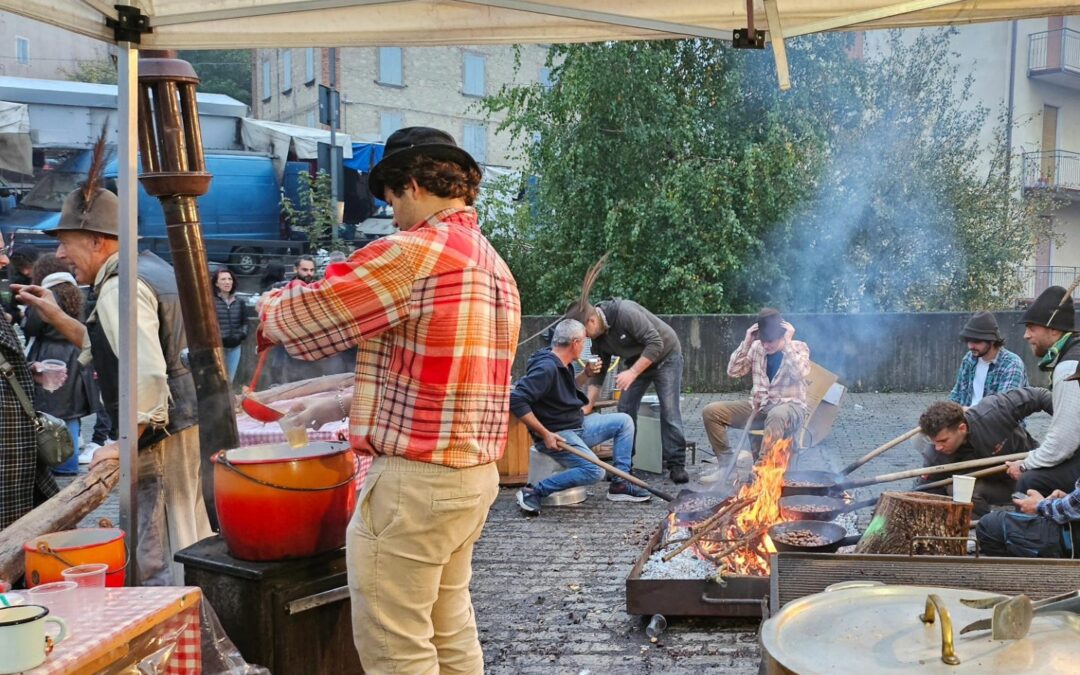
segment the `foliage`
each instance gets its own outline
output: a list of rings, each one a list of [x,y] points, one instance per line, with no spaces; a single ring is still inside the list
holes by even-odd
[[[723,43],[700,40],[555,46],[548,54],[554,86],[508,86],[482,103],[489,114],[506,114],[500,128],[510,133],[528,179],[519,186],[523,200],[482,214],[486,231],[516,274],[527,313],[559,312],[574,296],[585,269],[606,250],[612,256],[593,296],[629,296],[660,313],[751,311],[764,303],[806,311],[916,310],[999,306],[1012,297],[1013,265],[1029,255],[1034,236],[1046,233],[1047,198],[1021,200],[1017,177],[1006,175],[1002,124],[991,147],[981,147],[978,138],[989,111],[971,104],[971,80],[959,80],[948,51],[948,32],[888,37],[887,58],[851,58],[852,35],[805,36],[788,42],[794,88],[786,93],[776,89],[771,53],[733,51]],[[989,172],[977,173],[977,156],[993,157]]]
[[[283,218],[288,226],[295,231],[305,231],[312,250],[326,242],[338,222],[336,205],[332,197],[330,175],[325,171],[320,169],[314,179],[306,172],[300,172],[298,178],[297,203],[295,204],[282,190],[280,203]]]
[[[178,52],[178,57],[191,63],[200,78],[199,92],[226,94],[246,104],[251,105],[253,63],[251,50],[237,49],[235,50],[187,50]]]
[[[72,72],[62,68],[58,70],[66,80],[81,82],[103,84],[116,84],[118,80],[117,69],[115,62],[108,58],[94,60],[78,61]]]

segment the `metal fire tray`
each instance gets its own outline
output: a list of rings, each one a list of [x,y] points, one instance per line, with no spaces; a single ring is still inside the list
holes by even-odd
[[[828,585],[849,581],[878,581],[891,585],[932,586],[970,589],[1008,595],[1026,594],[1033,599],[1040,599],[1080,588],[1080,560],[1038,558],[1034,559],[991,557],[841,554],[779,553],[773,557],[771,567],[770,610],[775,614],[786,604],[802,597],[824,591]]]
[[[651,537],[643,553],[636,562],[626,580],[627,613],[637,615],[662,614],[666,616],[723,617],[752,617],[759,618],[767,615],[770,577],[758,576],[739,576],[725,577],[725,585],[702,579],[643,579],[640,572],[660,542],[667,524],[661,523]]]

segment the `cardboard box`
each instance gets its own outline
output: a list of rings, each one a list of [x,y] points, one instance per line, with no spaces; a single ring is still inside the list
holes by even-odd
[[[846,388],[837,382],[839,377],[815,363],[811,362],[811,368],[807,380],[807,397],[808,419],[804,428],[807,435],[803,442],[804,446],[811,447],[817,445],[827,438],[840,409],[840,403]]]

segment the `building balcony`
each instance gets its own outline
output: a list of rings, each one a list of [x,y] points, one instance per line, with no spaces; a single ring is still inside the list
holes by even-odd
[[[1074,201],[1080,201],[1080,152],[1060,150],[1029,152],[1022,154],[1024,188],[1028,190],[1047,189],[1059,191],[1062,196]]]
[[[1080,91],[1080,32],[1064,28],[1029,35],[1028,72],[1029,78]]]
[[[1048,287],[1057,286],[1068,288],[1071,284],[1080,274],[1080,267],[1074,266],[1033,266],[1026,265],[1016,268],[1022,284],[1016,302],[1016,306],[1025,306],[1029,304]],[[1074,301],[1077,301],[1077,293],[1074,293]]]

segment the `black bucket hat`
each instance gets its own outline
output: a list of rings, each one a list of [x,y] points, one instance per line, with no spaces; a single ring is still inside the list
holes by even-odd
[[[481,171],[480,167],[470,154],[458,146],[451,134],[438,129],[427,127],[407,127],[395,131],[386,140],[383,158],[372,168],[368,180],[369,191],[376,199],[383,199],[385,194],[384,174],[386,170],[403,166],[414,157],[422,155],[436,159],[452,161],[467,169]]]
[[[995,317],[991,312],[985,311],[978,311],[970,317],[959,334],[962,341],[972,340],[975,341],[998,342],[1002,340],[998,323]]]
[[[1051,286],[1043,291],[1024,313],[1019,323],[1027,325],[1032,324],[1066,332],[1072,332],[1075,328],[1074,304],[1071,297],[1066,298],[1066,289],[1060,286]]]

